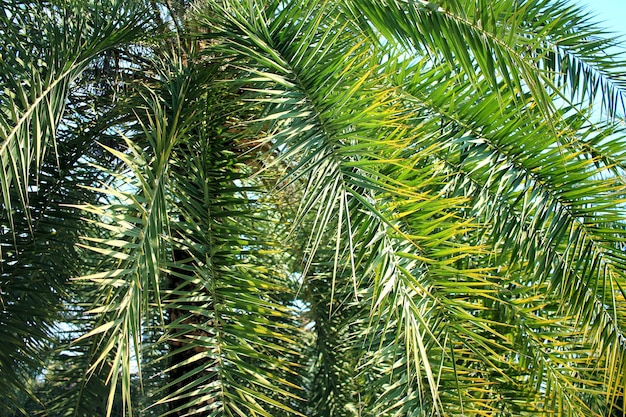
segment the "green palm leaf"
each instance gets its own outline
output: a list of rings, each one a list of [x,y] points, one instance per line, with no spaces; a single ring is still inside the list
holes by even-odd
[[[561,0],[350,1],[247,1],[111,3],[112,16],[93,3],[7,4],[0,19],[7,41],[2,50],[0,112],[2,300],[8,300],[6,335],[14,349],[0,349],[0,366],[13,366],[3,392],[11,403],[7,410],[28,413],[34,400],[51,415],[372,416],[623,415],[625,283],[624,230],[624,130],[617,121],[624,109],[623,58],[605,51],[615,44],[578,9]],[[49,348],[50,353],[24,366],[14,366],[13,351],[32,358]],[[21,29],[42,32],[41,38],[23,40]],[[32,293],[27,276],[42,277]],[[36,315],[25,300],[48,312]],[[26,336],[30,316],[36,333]],[[85,17],[69,19],[80,9]]]

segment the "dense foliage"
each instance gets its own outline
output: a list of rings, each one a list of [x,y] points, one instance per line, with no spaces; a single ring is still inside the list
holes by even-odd
[[[626,202],[625,65],[618,43],[592,23],[585,12],[562,0],[109,0],[0,0],[0,390],[2,415],[93,416],[613,416],[622,415],[626,375]]]

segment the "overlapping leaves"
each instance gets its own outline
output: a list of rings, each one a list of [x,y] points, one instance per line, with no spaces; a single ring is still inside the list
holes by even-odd
[[[119,143],[107,148],[107,157],[92,166],[103,184],[91,189],[100,200],[81,206],[92,225],[80,249],[93,269],[82,277],[91,311],[76,310],[94,324],[74,345],[94,379],[104,377],[110,386],[108,408],[113,409],[119,383],[123,409],[146,404],[145,415],[433,415],[607,415],[621,410],[624,374],[624,315],[623,132],[612,122],[623,109],[624,82],[614,70],[623,64],[603,52],[612,42],[596,39],[600,33],[581,13],[562,2],[537,1],[269,1],[201,2],[191,9],[165,7],[177,33],[148,52],[154,56],[134,63],[145,71],[117,120]],[[4,188],[29,175],[21,158],[7,153]],[[147,393],[139,403],[130,395],[136,373]],[[598,102],[611,117],[601,122],[585,108]],[[101,136],[111,140],[111,129],[104,128]]]

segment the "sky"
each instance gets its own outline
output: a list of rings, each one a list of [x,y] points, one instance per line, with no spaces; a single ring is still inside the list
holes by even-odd
[[[624,42],[626,45],[626,0],[570,0],[570,2],[583,7],[593,15],[597,15],[594,20],[601,23],[601,26],[613,32],[620,33],[624,38]]]

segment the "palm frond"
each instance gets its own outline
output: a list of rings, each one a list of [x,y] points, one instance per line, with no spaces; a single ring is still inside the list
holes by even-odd
[[[625,315],[624,128],[615,122],[624,110],[623,58],[605,51],[614,44],[578,9],[561,0],[326,1],[230,0],[215,2],[151,2],[148,9],[111,2],[120,17],[97,20],[98,6],[87,3],[10,5],[1,17],[11,53],[0,79],[9,92],[0,96],[2,219],[2,296],[20,318],[6,332],[14,347],[35,356],[56,339],[49,326],[60,317],[64,339],[53,344],[57,356],[41,355],[50,370],[41,384],[31,382],[41,363],[16,366],[3,393],[24,414],[23,393],[61,415],[211,415],[456,416],[460,415],[601,416],[622,414],[626,351],[623,320]],[[72,226],[48,257],[41,251],[65,216]],[[159,27],[144,45],[120,46],[138,38],[150,19]],[[43,277],[35,298],[21,288],[28,273]],[[30,299],[50,308],[46,314],[18,311]],[[20,27],[42,30],[42,41],[23,41]],[[30,314],[39,332],[30,339],[23,333]],[[92,19],[69,20],[72,11],[84,8]],[[63,286],[69,274],[78,275],[70,289]],[[0,366],[13,361],[0,349]]]
[[[108,49],[137,39],[147,23],[136,5],[124,6],[117,1],[103,3],[94,8],[87,8],[80,2],[47,5],[38,3],[3,3],[0,28],[5,39],[1,52],[0,86],[4,92],[0,97],[2,110],[0,121],[0,156],[2,163],[0,174],[3,207],[6,212],[13,228],[12,208],[17,201],[25,214],[29,215],[28,187],[39,180],[37,173],[50,147],[56,148],[56,137],[70,91],[73,82],[94,58]],[[8,198],[13,192],[18,197]]]

